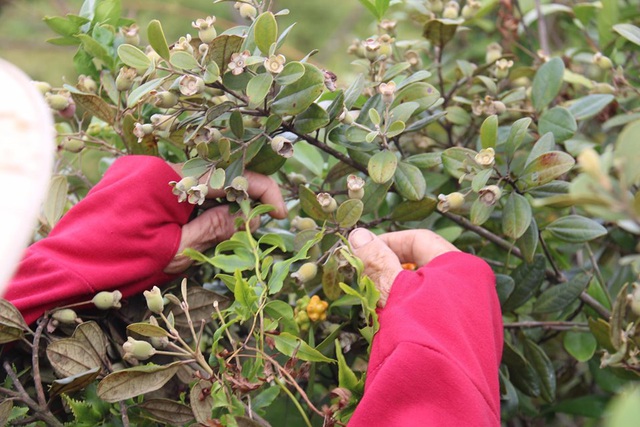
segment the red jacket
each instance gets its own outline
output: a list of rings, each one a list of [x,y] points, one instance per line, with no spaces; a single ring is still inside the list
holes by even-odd
[[[451,252],[438,257],[415,272],[403,271],[395,281],[386,306],[380,313],[380,329],[374,338],[365,387],[365,394],[350,423],[350,427],[401,426],[500,426],[498,368],[502,351],[502,320],[491,269],[480,258],[459,252]],[[119,289],[125,297],[164,283],[171,277],[161,272],[178,250],[181,228],[189,219],[194,206],[178,202],[167,182],[180,179],[160,158],[128,156],[118,159],[88,195],[64,216],[48,237],[30,246],[5,296],[22,312],[27,322],[32,323],[46,310],[62,304],[88,300],[98,291]]]

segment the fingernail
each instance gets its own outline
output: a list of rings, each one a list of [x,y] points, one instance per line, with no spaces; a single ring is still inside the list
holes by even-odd
[[[368,230],[363,228],[357,228],[350,233],[349,237],[349,241],[353,248],[357,249],[373,240],[374,234]]]

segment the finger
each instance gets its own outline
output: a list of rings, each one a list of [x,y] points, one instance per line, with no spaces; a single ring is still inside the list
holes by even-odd
[[[401,263],[414,263],[421,267],[426,264],[436,257],[444,253],[454,251],[459,251],[456,247],[439,235],[429,230],[420,229],[422,230],[407,230],[382,234],[379,237],[398,257]]]
[[[357,228],[350,233],[349,240],[354,254],[361,259],[364,265],[364,273],[372,279],[380,293],[380,299],[379,304],[382,308],[385,305],[395,278],[403,270],[400,261],[396,255],[385,243],[382,239],[365,229],[361,228]]]
[[[183,226],[179,248],[174,258],[164,270],[167,274],[176,274],[181,272],[190,266],[193,261],[188,257],[181,254],[187,248],[191,248],[201,252],[217,244],[230,238],[236,232],[235,223],[235,216],[230,215],[228,205],[222,205],[207,210],[193,220]]]

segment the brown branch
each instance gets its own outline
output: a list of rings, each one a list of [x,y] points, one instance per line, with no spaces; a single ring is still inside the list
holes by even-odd
[[[558,330],[569,330],[589,328],[587,323],[560,321],[523,321],[521,322],[505,323],[504,328],[512,329],[519,328],[538,328]]]
[[[38,402],[41,407],[47,407],[46,399],[41,379],[39,361],[39,345],[42,334],[49,318],[45,315],[45,317],[41,319],[36,329],[34,336],[32,352],[32,362],[33,376]]]

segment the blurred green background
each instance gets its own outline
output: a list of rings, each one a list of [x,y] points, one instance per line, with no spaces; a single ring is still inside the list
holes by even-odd
[[[274,11],[289,9],[291,13],[278,19],[282,29],[295,22],[296,26],[291,33],[284,54],[290,59],[300,59],[313,49],[320,49],[311,62],[339,73],[348,73],[350,68],[348,56],[344,54],[352,40],[357,37],[365,38],[377,31],[369,14],[356,0],[274,0]],[[18,65],[34,79],[48,81],[55,85],[62,84],[61,79],[74,82],[76,75],[71,62],[77,47],[62,47],[49,44],[45,41],[56,36],[43,22],[42,18],[46,16],[63,16],[68,13],[77,14],[84,0],[0,0],[0,57]],[[233,8],[233,2],[214,4],[212,0],[136,0],[122,2],[127,17],[135,18],[142,29],[141,33],[144,40],[144,30],[151,19],[160,19],[170,42],[187,33],[196,33],[190,24],[193,20],[210,15],[216,15],[218,33],[237,23],[246,23]]]

